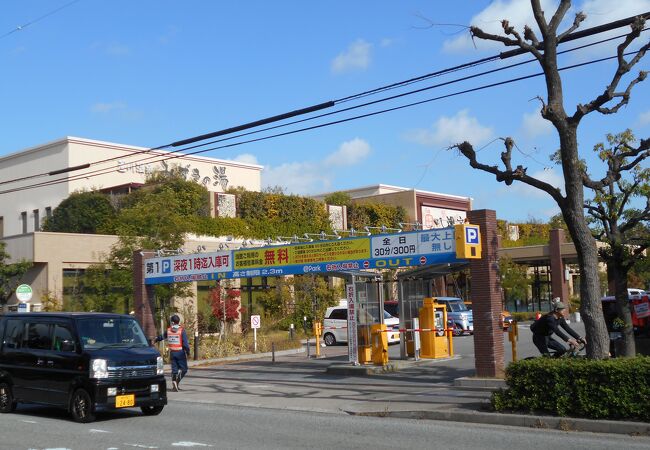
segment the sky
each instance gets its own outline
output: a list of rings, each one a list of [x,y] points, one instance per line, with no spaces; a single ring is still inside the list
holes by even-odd
[[[534,25],[528,0],[443,2],[371,0],[311,2],[294,0],[221,2],[204,0],[5,0],[0,3],[1,156],[68,136],[146,147],[157,146],[349,96],[494,55],[509,48],[469,38],[468,24],[496,33],[505,17],[521,31],[524,24]],[[482,163],[497,164],[504,147],[501,138],[512,137],[517,145],[512,164],[525,166],[530,174],[563,189],[562,172],[548,158],[558,147],[557,133],[540,115],[540,98],[546,99],[544,79],[537,77],[292,134],[208,151],[204,156],[263,164],[262,186],[281,186],[289,193],[308,195],[379,184],[472,197],[474,209],[496,209],[497,217],[513,222],[548,219],[560,210],[547,194],[516,182],[508,187],[490,175],[470,168],[464,157],[449,147],[465,140],[473,144]],[[629,104],[616,115],[589,114],[579,128],[580,151],[594,177],[604,174],[592,148],[608,134],[630,129],[641,139],[650,135],[650,80],[636,86]],[[247,137],[254,138],[372,113],[540,72],[538,64],[531,63],[376,104]],[[606,88],[615,70],[615,63],[606,61],[562,72],[566,111],[572,115],[577,104],[591,101]],[[567,25],[579,10],[588,14],[582,29],[650,10],[650,0],[577,0],[567,15]],[[338,103],[330,112],[528,60],[530,56],[521,56],[460,71],[358,100]],[[559,65],[570,65],[614,55],[617,41],[561,55]],[[548,18],[559,2],[543,0]],[[648,70],[648,57],[632,71]],[[579,44],[565,44],[560,49],[571,49]],[[639,42],[648,42],[648,31]]]

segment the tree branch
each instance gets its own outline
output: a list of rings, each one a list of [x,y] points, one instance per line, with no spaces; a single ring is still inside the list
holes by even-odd
[[[580,24],[585,20],[587,16],[582,12],[578,12],[580,13],[577,13],[574,19],[572,26],[558,36],[558,42],[560,42],[570,34],[574,31],[579,28]]]
[[[616,112],[624,105],[628,103],[631,90],[633,86],[640,82],[646,80],[647,72],[641,71],[636,79],[632,80],[624,92],[615,92],[623,76],[628,73],[635,64],[643,57],[650,46],[650,42],[646,43],[628,63],[624,57],[625,51],[630,44],[639,37],[642,30],[645,24],[643,17],[639,16],[631,26],[631,31],[617,49],[618,67],[611,81],[602,94],[592,101],[585,105],[579,104],[572,118],[576,123],[584,116],[594,111],[598,111],[604,114],[611,114]],[[620,102],[612,108],[605,108],[604,105],[615,98],[621,98]]]
[[[548,32],[555,35],[558,28],[566,13],[571,7],[571,0],[562,0],[551,20],[548,26]],[[575,25],[575,19],[574,22]],[[544,38],[547,39],[547,37]]]
[[[513,170],[510,165],[511,152],[515,142],[510,138],[504,138],[504,144],[507,150],[501,154],[501,158],[506,166],[506,170],[501,170],[496,166],[492,166],[477,162],[476,153],[469,141],[454,145],[449,148],[455,148],[459,150],[461,154],[467,158],[472,168],[481,170],[495,175],[497,181],[510,185],[515,181],[519,181],[525,184],[532,186],[545,192],[552,196],[557,203],[561,206],[565,203],[565,199],[558,188],[551,185],[526,174],[527,168],[520,165]]]

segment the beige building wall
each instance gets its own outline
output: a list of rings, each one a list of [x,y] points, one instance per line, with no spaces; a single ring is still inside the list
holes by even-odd
[[[66,137],[59,140],[0,157],[0,180],[9,181],[21,178],[28,178],[0,185],[0,215],[1,221],[0,238],[38,231],[47,213],[47,208],[52,211],[73,192],[83,190],[103,189],[119,186],[144,183],[149,175],[156,171],[170,170],[177,165],[183,169],[186,179],[205,185],[210,192],[223,192],[230,187],[243,187],[248,190],[257,191],[261,189],[261,166],[198,156],[190,156],[163,151],[150,151],[144,154],[145,148],[72,137]],[[87,168],[51,175],[47,173],[78,167],[86,164],[92,164]],[[28,189],[20,189],[34,184],[49,183]]]

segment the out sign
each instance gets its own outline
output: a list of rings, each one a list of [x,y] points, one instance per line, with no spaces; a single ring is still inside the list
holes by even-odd
[[[473,227],[467,226],[465,229],[465,240],[466,244],[479,244],[479,232],[478,227]]]

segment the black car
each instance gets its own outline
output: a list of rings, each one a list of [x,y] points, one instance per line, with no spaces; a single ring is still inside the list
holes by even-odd
[[[13,412],[18,402],[33,403],[62,407],[69,411],[75,421],[84,423],[94,421],[96,412],[139,406],[145,415],[158,415],[167,403],[166,386],[163,370],[163,360],[156,348],[150,346],[138,322],[132,316],[101,313],[9,313],[0,317],[0,413]]]

